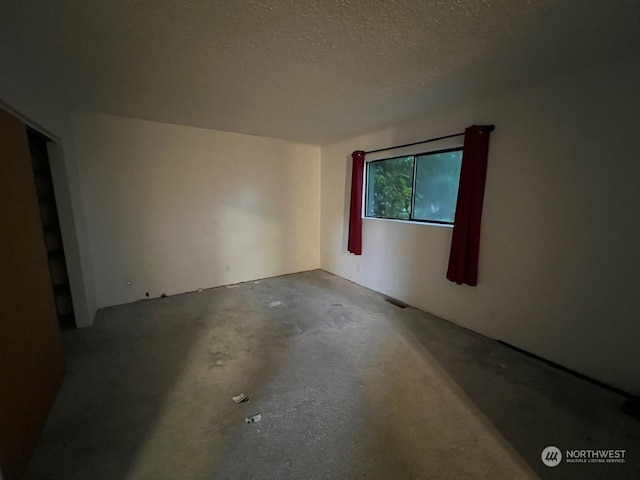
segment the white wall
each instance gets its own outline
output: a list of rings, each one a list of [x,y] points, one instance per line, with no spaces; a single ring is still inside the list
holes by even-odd
[[[616,63],[443,111],[428,117],[322,148],[322,268],[493,338],[497,338],[619,388],[640,395],[640,317],[637,305],[640,265],[640,190],[637,185],[640,174],[640,96],[637,85],[640,62]],[[349,154],[356,149],[369,150],[457,132],[474,123],[495,123],[491,141],[482,230],[478,287],[456,286],[445,279],[452,229],[378,220],[363,220],[363,256],[346,254],[347,208],[350,173]]]
[[[144,297],[146,291],[153,297],[312,269],[320,267],[320,147],[259,137],[96,114],[74,113],[72,117],[75,150],[87,219],[89,241],[99,307],[130,302]]]

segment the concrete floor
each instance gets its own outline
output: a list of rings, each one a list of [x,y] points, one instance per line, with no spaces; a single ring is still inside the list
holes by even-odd
[[[400,309],[384,301],[383,296],[320,270],[270,279],[104,309],[99,312],[94,327],[64,333],[68,373],[26,478],[36,479],[375,479],[411,479],[640,478],[640,430],[638,422],[618,411],[623,398],[487,339],[413,308]],[[565,449],[627,449],[626,464],[564,464],[550,469],[541,463],[540,453],[549,444]],[[242,392],[250,396],[251,402],[236,405],[230,397]],[[247,425],[243,418],[261,411],[262,422]]]

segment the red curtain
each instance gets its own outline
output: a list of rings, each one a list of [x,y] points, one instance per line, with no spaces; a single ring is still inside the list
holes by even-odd
[[[477,285],[481,219],[487,166],[490,133],[493,127],[472,125],[465,130],[462,164],[453,233],[447,275],[449,280],[458,284]]]
[[[362,195],[363,189],[364,151],[356,151],[352,153],[352,168],[351,191],[350,216],[349,221],[348,247],[348,251],[356,255],[361,255],[362,251]]]

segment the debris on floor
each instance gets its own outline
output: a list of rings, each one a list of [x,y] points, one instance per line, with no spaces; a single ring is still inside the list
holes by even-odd
[[[385,301],[399,308],[404,309],[408,307],[409,305],[397,299],[390,297],[386,297]]]
[[[233,401],[237,404],[243,403],[245,402],[249,402],[249,397],[247,397],[244,393],[240,393],[239,395],[232,397]]]
[[[336,304],[332,304],[332,306],[344,306],[340,303],[334,303]]]
[[[282,304],[282,302],[280,301],[274,301],[269,304],[269,308],[273,308],[274,307]]]
[[[237,288],[240,286],[237,284],[233,285],[228,285],[225,287],[229,289],[233,288]]]
[[[252,282],[255,284],[259,284],[261,282],[257,281]]]
[[[245,422],[248,423],[255,423],[261,421],[262,417],[262,415],[263,414],[259,413],[252,416],[248,417],[245,418]]]
[[[200,293],[204,290],[202,288],[198,288],[197,291],[199,293]]]
[[[163,298],[167,297],[167,294],[166,293],[162,293],[161,296],[161,298]]]

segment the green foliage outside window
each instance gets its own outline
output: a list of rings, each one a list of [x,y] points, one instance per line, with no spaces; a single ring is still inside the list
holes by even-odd
[[[413,167],[414,157],[402,157],[388,160],[368,163],[368,189],[367,216],[383,218],[410,219],[411,203],[414,165]]]
[[[422,155],[402,157],[370,162],[367,166],[367,183],[365,216],[381,218],[424,221],[442,223],[453,223],[455,214],[462,159],[462,151],[458,149],[440,151]],[[416,176],[414,193],[414,171]]]

